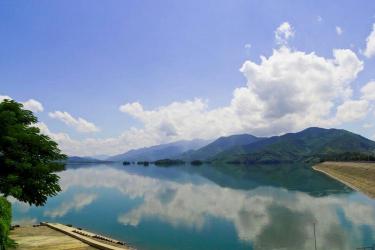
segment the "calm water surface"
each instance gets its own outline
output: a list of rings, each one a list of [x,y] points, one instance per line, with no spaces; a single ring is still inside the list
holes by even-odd
[[[319,173],[315,172],[308,167],[299,165],[227,166],[214,167],[210,166],[180,166],[164,168],[152,166],[146,167],[136,166],[102,165],[68,166],[66,171],[59,173],[63,190],[58,196],[50,198],[45,207],[30,207],[25,204],[13,201],[14,223],[36,223],[40,221],[58,222],[75,226],[125,241],[139,249],[267,249],[290,249],[294,250],[314,249],[314,237],[313,226],[316,222],[316,233],[318,249],[344,250],[375,243],[375,201],[370,199]]]

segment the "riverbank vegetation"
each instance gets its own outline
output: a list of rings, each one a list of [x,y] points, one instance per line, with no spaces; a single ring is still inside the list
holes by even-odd
[[[11,225],[11,205],[4,197],[0,197],[0,250],[6,249],[10,246],[14,244],[8,237]]]

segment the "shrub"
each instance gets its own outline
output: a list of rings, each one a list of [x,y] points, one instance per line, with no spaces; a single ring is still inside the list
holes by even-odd
[[[9,242],[8,236],[11,225],[11,205],[4,197],[0,197],[0,250],[6,249],[7,246],[10,241]]]

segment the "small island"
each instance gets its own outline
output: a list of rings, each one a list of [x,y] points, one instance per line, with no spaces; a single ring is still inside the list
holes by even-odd
[[[176,159],[160,159],[162,160],[158,160],[153,163],[157,166],[167,166],[180,165],[184,165],[185,163],[184,161]]]

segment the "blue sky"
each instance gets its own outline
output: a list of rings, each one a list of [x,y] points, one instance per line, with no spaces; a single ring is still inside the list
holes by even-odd
[[[370,1],[155,1],[0,1],[0,94],[22,102],[33,99],[41,103],[44,110],[37,113],[45,131],[60,142],[64,151],[70,154],[87,155],[119,153],[128,149],[176,140],[200,137],[208,138],[240,132],[268,135],[296,131],[306,126],[342,127],[374,139],[375,131],[375,117],[372,97],[364,98],[361,89],[375,77],[375,56],[365,56],[366,39],[370,36],[375,19],[375,2]],[[353,69],[353,75],[337,84],[350,84],[351,95],[330,96],[323,100],[331,107],[328,115],[305,112],[311,118],[298,125],[285,124],[287,119],[301,119],[300,115],[287,118],[295,114],[301,115],[301,110],[291,110],[282,96],[270,94],[276,99],[277,106],[287,108],[275,111],[275,100],[262,96],[261,86],[269,84],[264,79],[257,84],[251,85],[258,77],[244,76],[252,67],[245,69],[246,73],[238,71],[247,60],[260,66],[260,55],[268,59],[282,47],[289,49],[283,56],[294,56],[293,52],[314,53],[319,59],[334,60],[333,49],[349,49],[363,65]],[[230,104],[236,100],[233,91],[247,86],[252,89],[263,106],[255,111],[251,102],[239,101],[244,106],[233,108]],[[345,103],[344,96],[347,100],[362,101],[352,113],[364,112],[363,116],[347,115],[339,121],[326,121],[335,118],[339,106]],[[293,34],[284,44],[278,44],[275,38],[275,32],[282,23],[288,23]],[[189,123],[184,117],[174,120],[169,117],[177,112],[193,119]],[[253,121],[251,115],[261,110],[262,120]],[[224,112],[228,108],[242,116],[234,118]],[[310,105],[315,99],[300,105],[314,109],[318,107]],[[119,110],[121,105],[140,104],[142,109],[135,105]],[[203,119],[199,116],[209,119],[199,124],[188,125]],[[239,119],[233,126],[226,120]],[[341,109],[347,110],[354,105],[348,104]],[[338,35],[336,27],[340,27],[342,33]],[[270,91],[276,88],[270,83]]]

